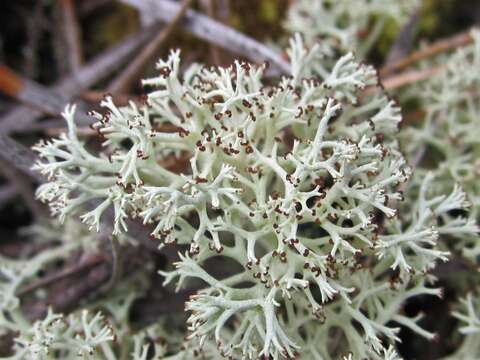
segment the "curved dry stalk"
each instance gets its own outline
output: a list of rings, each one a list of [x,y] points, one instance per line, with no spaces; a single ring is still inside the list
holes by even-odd
[[[164,29],[150,41],[142,51],[121,73],[112,83],[107,90],[114,94],[124,93],[128,90],[134,81],[138,80],[142,71],[148,63],[152,61],[154,57],[158,52],[162,44],[166,41],[185,14],[190,5],[193,0],[184,0],[179,10],[176,14]]]
[[[255,62],[269,62],[283,73],[288,73],[290,69],[290,64],[283,59],[281,55],[263,44],[223,24],[197,12],[189,9],[181,22],[182,28],[190,32],[199,38],[213,44],[230,51],[238,55],[246,57]],[[119,0],[122,2],[130,5],[162,21],[168,21],[178,13],[181,5],[175,2],[168,0]]]
[[[465,46],[472,43],[473,39],[471,35],[471,30],[443,39],[439,40],[424,48],[419,50],[400,60],[392,64],[384,66],[379,72],[381,77],[385,77],[394,72],[405,68],[421,60],[432,57],[441,53],[454,49],[458,47]]]

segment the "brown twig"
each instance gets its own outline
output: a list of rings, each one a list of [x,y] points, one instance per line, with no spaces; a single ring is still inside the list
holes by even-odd
[[[404,25],[398,35],[387,55],[384,66],[385,67],[389,66],[396,63],[401,59],[407,56],[410,52],[412,48],[413,43],[416,24],[417,24],[420,17],[420,6],[414,10],[409,19]]]
[[[409,71],[388,77],[384,79],[381,79],[381,84],[384,90],[392,90],[396,89],[418,82],[423,81],[429,78],[438,74],[446,68],[444,65],[434,67],[421,70],[417,70]],[[379,90],[378,86],[373,86],[367,88],[364,93],[363,96],[369,95]]]
[[[6,80],[2,82],[0,79],[0,91],[16,99],[30,107],[38,110],[45,114],[56,116],[60,114],[67,101],[62,95],[53,93],[47,88],[33,81],[23,78],[5,65],[0,64],[0,78],[4,77]]]
[[[182,28],[190,32],[199,38],[209,42],[255,62],[269,62],[282,73],[288,73],[290,70],[290,64],[282,58],[282,56],[273,50],[261,43],[223,24],[213,20],[192,10],[188,10],[181,22]],[[131,5],[142,11],[154,15],[161,21],[169,21],[178,11],[181,5],[170,0],[120,0],[120,1]]]
[[[43,299],[36,299],[31,302],[26,304],[23,309],[27,318],[31,320],[41,318],[50,306],[57,312],[69,312],[77,308],[82,305],[81,301],[89,298],[102,296],[104,292],[103,288],[112,276],[112,263],[106,260],[105,255],[99,254],[88,260],[84,267],[82,266],[73,265],[72,269],[67,269],[68,276],[62,276],[66,274],[51,275],[57,279],[48,282],[48,295]],[[128,252],[132,255],[125,260],[125,271],[117,274],[120,277],[137,271],[146,260],[151,257],[151,252],[144,252],[141,247],[128,246]],[[75,257],[70,259],[75,261]]]
[[[105,257],[102,255],[93,255],[84,261],[65,268],[59,271],[47,276],[29,284],[19,289],[16,293],[17,296],[22,296],[35,290],[42,287],[45,287],[53,283],[70,276],[78,274],[88,269],[105,261]]]
[[[435,66],[436,67],[420,70],[415,70],[406,72],[393,76],[387,78],[381,81],[385,89],[390,90],[396,89],[413,83],[425,80],[437,74],[445,69],[445,65]]]
[[[466,31],[451,37],[437,41],[422,49],[413,53],[405,58],[387,66],[383,67],[380,71],[380,76],[385,77],[394,72],[405,68],[421,60],[432,57],[441,53],[472,43],[473,39],[471,36],[470,31]]]
[[[94,84],[103,79],[117,69],[130,55],[150,38],[159,28],[155,25],[142,30],[137,34],[113,48],[106,51],[84,66],[75,74],[70,75],[61,80],[49,90],[57,94],[62,94],[64,101],[62,107],[75,96],[79,94]],[[42,115],[42,111],[25,106],[20,106],[10,112],[0,120],[0,133],[7,134],[19,130],[24,130],[30,126],[38,116]],[[11,78],[9,72],[0,76],[0,87],[3,89],[9,89],[10,95],[15,97],[22,89],[22,83],[17,77]],[[59,96],[56,94],[57,102]]]
[[[152,61],[154,57],[158,52],[161,46],[171,34],[179,22],[185,14],[192,1],[193,0],[183,0],[182,4],[178,11],[165,28],[149,42],[139,55],[135,57],[134,61],[130,63],[112,83],[107,90],[114,94],[123,93],[127,92],[134,81],[138,80],[143,70],[148,63]]]
[[[51,307],[57,312],[69,312],[81,305],[80,300],[84,299],[89,295],[95,292],[103,284],[107,281],[110,275],[110,269],[108,264],[104,263],[100,263],[90,269],[86,275],[82,277],[81,281],[74,282],[68,287],[59,291],[51,292],[46,300],[36,301],[34,305],[27,308],[25,312],[28,319],[32,321],[44,317],[49,307]]]
[[[82,48],[80,27],[77,20],[75,5],[73,0],[59,0],[58,4],[62,15],[65,45],[66,47],[67,57],[69,64],[70,71],[75,73],[79,71],[83,62],[83,53]]]
[[[1,91],[8,96],[15,97],[20,93],[24,86],[24,85],[20,77],[6,66],[0,63],[0,91]]]
[[[221,65],[222,61],[222,56],[221,52],[219,48],[213,44],[209,44],[210,52],[211,56],[211,60],[214,65]],[[202,6],[206,9],[207,15],[212,19],[217,21],[215,5],[215,1],[213,0],[205,0],[203,1],[202,2]]]

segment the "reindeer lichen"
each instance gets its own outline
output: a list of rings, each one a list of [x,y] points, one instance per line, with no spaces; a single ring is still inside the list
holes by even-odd
[[[34,167],[51,179],[37,191],[39,198],[49,203],[53,213],[64,219],[77,213],[93,229],[100,229],[105,212],[112,207],[114,214],[114,234],[128,233],[127,218],[137,218],[152,226],[151,236],[158,239],[160,246],[174,244],[187,249],[171,271],[161,271],[166,284],[177,282],[177,289],[189,285],[194,278],[204,285],[187,303],[188,323],[187,349],[210,349],[213,343],[220,355],[235,358],[290,358],[300,354],[302,358],[329,359],[351,352],[355,358],[391,359],[398,357],[389,345],[399,340],[397,323],[429,339],[436,336],[417,325],[419,317],[410,318],[400,311],[405,300],[418,295],[441,295],[441,290],[429,286],[434,277],[425,275],[438,259],[445,260],[449,252],[437,249],[436,239],[444,226],[433,221],[434,217],[463,206],[460,190],[454,189],[451,196],[431,199],[422,193],[418,205],[406,206],[411,213],[405,222],[399,211],[404,196],[400,189],[412,174],[399,148],[397,131],[401,118],[400,109],[377,84],[376,72],[372,67],[357,63],[351,53],[341,56],[331,67],[322,65],[323,50],[317,45],[305,49],[301,36],[295,36],[290,47],[291,73],[272,85],[263,80],[264,67],[237,61],[229,68],[193,66],[180,73],[180,52],[175,51],[157,64],[159,76],[143,82],[152,89],[142,105],[116,106],[108,95],[102,103],[103,112],[90,112],[98,121],[92,126],[104,140],[101,153],[91,153],[78,136],[74,121],[75,106],[67,107],[64,114],[69,130],[58,139],[40,143],[35,149],[42,158]],[[216,278],[207,264],[219,258],[237,271],[225,278]],[[177,164],[174,170],[165,165],[172,158]]]

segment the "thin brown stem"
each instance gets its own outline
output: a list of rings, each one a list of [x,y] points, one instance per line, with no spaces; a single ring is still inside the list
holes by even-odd
[[[146,65],[151,62],[162,46],[171,34],[179,22],[185,14],[192,1],[193,0],[184,0],[180,8],[177,13],[164,29],[156,36],[152,40],[134,60],[134,61],[129,64],[113,82],[109,87],[108,91],[114,94],[123,93],[129,90],[133,82],[139,78]]]
[[[90,62],[82,67],[76,74],[72,74],[63,78],[52,87],[48,89],[56,94],[56,101],[62,97],[62,108],[75,96],[79,94],[89,87],[105,78],[123,64],[131,54],[149,39],[158,29],[158,25],[154,25],[142,30],[137,34],[111,49],[105,51]],[[33,108],[25,106],[19,106],[4,116],[0,121],[0,133],[5,134],[11,133],[18,130],[24,130],[30,126],[43,112],[37,108]],[[14,77],[10,76],[12,72],[0,73],[0,89],[8,89],[7,94],[11,96],[16,97],[23,88],[22,82],[18,76]],[[0,67],[0,70],[5,69],[5,67]]]
[[[396,89],[418,82],[426,80],[429,78],[438,74],[446,68],[444,65],[434,67],[421,70],[406,71],[397,75],[394,75],[381,80],[381,84],[384,90],[392,90]],[[380,89],[376,86],[372,86],[367,88],[364,93],[364,96],[374,93]]]
[[[81,262],[65,268],[59,271],[40,279],[25,286],[19,289],[16,294],[18,296],[22,296],[35,290],[39,288],[45,287],[60,280],[82,272],[105,261],[105,257],[102,255],[94,255],[85,260]]]
[[[290,70],[290,64],[284,60],[282,56],[267,46],[228,26],[192,10],[188,10],[181,22],[182,28],[199,38],[208,42],[216,45],[240,56],[248,58],[252,61],[257,62],[269,62],[275,69],[281,73],[288,73]],[[137,8],[143,12],[148,12],[153,16],[162,21],[168,21],[178,12],[180,5],[174,1],[168,0],[120,0],[121,2],[126,3]]]
[[[219,66],[222,62],[222,55],[219,48],[213,44],[209,44],[210,52],[211,56],[211,60],[213,64]],[[202,3],[204,8],[206,9],[207,15],[211,18],[215,20],[217,20],[215,5],[215,0],[204,0]]]
[[[380,71],[380,76],[385,77],[394,72],[405,68],[422,60],[429,58],[456,48],[470,44],[473,40],[470,31],[466,31],[451,37],[437,41],[426,47],[413,53],[410,55],[392,64],[383,67]]]
[[[30,107],[38,110],[45,114],[55,116],[59,116],[63,110],[65,105],[68,101],[66,98],[31,80],[23,78],[4,65],[0,65],[0,77],[4,76],[10,80],[0,81],[0,92],[4,92],[5,94],[13,97]],[[79,113],[77,116],[77,120],[81,123],[87,124],[91,123],[91,119],[83,113]],[[2,121],[0,124],[0,129],[5,125]]]
[[[75,5],[73,0],[60,0],[58,3],[62,14],[64,37],[69,65],[70,71],[75,73],[79,71],[83,62],[83,56],[80,27],[77,20]]]
[[[421,70],[415,70],[406,72],[393,76],[387,78],[381,81],[385,89],[390,90],[396,89],[414,83],[425,80],[439,73],[445,69],[445,66],[442,65],[438,66]]]
[[[26,309],[26,315],[29,320],[34,320],[39,319],[45,316],[47,309],[51,307],[55,312],[69,312],[73,310],[81,304],[81,300],[86,298],[99,289],[99,287],[107,281],[110,275],[110,266],[105,263],[100,263],[88,269],[90,270],[82,277],[81,281],[72,282],[71,286],[69,286],[58,291],[53,291],[49,294],[48,298],[44,300],[36,301],[33,305]]]
[[[416,25],[420,17],[420,7],[418,7],[410,16],[409,20],[405,23],[398,35],[392,46],[387,54],[384,66],[386,67],[396,63],[407,56],[411,51],[413,44],[415,32]]]

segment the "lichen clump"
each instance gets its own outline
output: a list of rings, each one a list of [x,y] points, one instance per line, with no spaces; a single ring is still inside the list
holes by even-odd
[[[127,218],[137,218],[152,226],[151,236],[162,246],[176,244],[182,251],[174,269],[162,271],[166,284],[176,282],[178,288],[191,286],[193,278],[200,280],[201,288],[185,305],[190,315],[184,355],[217,347],[218,354],[232,358],[322,358],[329,359],[353,355],[357,358],[396,359],[396,352],[389,346],[398,340],[396,323],[407,327],[431,340],[436,336],[417,325],[419,317],[410,318],[400,311],[405,299],[422,294],[441,295],[441,291],[426,285],[433,279],[425,274],[438,259],[446,259],[448,252],[436,249],[437,232],[434,215],[463,205],[453,196],[428,201],[425,194],[418,206],[411,208],[413,220],[405,224],[400,221],[397,207],[404,197],[399,188],[409,179],[411,172],[399,148],[397,134],[401,116],[399,107],[381,90],[373,67],[357,63],[351,52],[337,59],[331,67],[322,65],[327,55],[319,46],[305,47],[300,36],[295,36],[290,47],[291,73],[274,84],[264,76],[265,65],[258,66],[238,61],[227,68],[192,65],[181,74],[179,51],[173,51],[166,61],[158,61],[159,76],[143,82],[153,89],[142,103],[118,108],[108,95],[101,104],[105,112],[90,112],[98,121],[92,126],[104,140],[102,151],[96,154],[88,151],[78,136],[74,121],[75,107],[68,107],[64,113],[70,130],[58,139],[41,143],[35,148],[42,159],[35,168],[50,178],[38,191],[39,198],[49,203],[53,213],[63,219],[78,213],[84,222],[98,230],[109,208],[114,210],[114,235],[128,231]],[[219,260],[235,272],[225,278],[214,277],[211,264]]]

